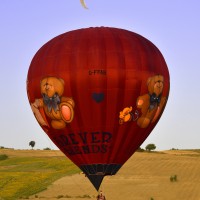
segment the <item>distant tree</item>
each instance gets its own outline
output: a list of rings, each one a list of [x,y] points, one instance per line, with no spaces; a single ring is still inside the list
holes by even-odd
[[[156,148],[155,144],[148,144],[145,148],[146,150],[150,152],[151,151],[156,149]]]
[[[32,148],[32,150],[35,145],[35,141],[30,141],[29,144],[29,146],[33,147]]]

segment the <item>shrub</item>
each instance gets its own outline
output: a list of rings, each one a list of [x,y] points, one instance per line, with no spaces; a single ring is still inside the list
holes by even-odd
[[[87,194],[80,196],[76,196],[76,198],[92,198]]]
[[[65,198],[72,198],[72,196],[66,195]]]
[[[48,147],[47,147],[42,150],[52,150]]]
[[[179,149],[173,148],[170,150],[177,150]]]
[[[64,197],[64,195],[58,195],[57,198],[59,199]]]
[[[174,175],[170,177],[170,181],[172,182],[176,182],[177,180],[177,175]]]
[[[137,150],[137,152],[144,152],[145,150],[143,148],[139,147]]]
[[[80,198],[92,198],[90,196],[86,194],[87,195],[84,195]]]
[[[174,181],[177,181],[177,175],[174,175]]]
[[[0,161],[3,160],[9,159],[7,158],[9,157],[5,154],[1,154],[3,155],[0,155]]]

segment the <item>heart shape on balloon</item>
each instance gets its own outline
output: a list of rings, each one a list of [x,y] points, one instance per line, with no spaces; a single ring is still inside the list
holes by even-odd
[[[99,103],[103,101],[104,99],[104,93],[93,93],[92,96],[93,100],[95,100],[95,102]]]

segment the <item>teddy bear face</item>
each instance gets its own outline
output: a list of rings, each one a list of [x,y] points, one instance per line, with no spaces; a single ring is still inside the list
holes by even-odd
[[[158,96],[162,93],[164,85],[163,83],[164,81],[164,77],[161,75],[155,75],[157,76],[150,77],[147,82],[148,88],[149,93],[151,94],[155,93],[153,94],[157,94],[155,95]]]
[[[40,85],[41,89],[41,94],[48,96],[49,98],[53,97],[56,93],[57,94],[60,96],[63,94],[64,90],[64,81],[61,79],[54,77],[47,77],[43,79],[42,80]]]

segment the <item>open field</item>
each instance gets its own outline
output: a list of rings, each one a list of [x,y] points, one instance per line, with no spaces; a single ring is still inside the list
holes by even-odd
[[[173,150],[175,151],[167,151],[156,153],[136,152],[122,168],[117,175],[110,177],[106,177],[103,182],[102,188],[108,200],[200,200],[200,151],[195,150],[185,151]],[[63,154],[58,151],[10,151],[12,150],[3,153],[11,156],[9,160],[0,161],[0,199],[13,199],[11,198],[2,198],[1,194],[4,189],[11,189],[5,185],[7,184],[2,185],[2,181],[7,182],[2,177],[6,178],[10,172],[13,172],[13,177],[16,178],[16,184],[12,186],[14,191],[17,188],[13,187],[21,184],[17,178],[14,175],[20,173],[19,169],[17,169],[14,163],[11,165],[4,163],[7,161],[18,158],[27,158],[28,156],[32,158],[32,163],[29,159],[29,167],[27,166],[21,170],[22,175],[24,172],[26,177],[31,176],[35,177],[32,186],[21,185],[21,187],[26,187],[31,191],[36,192],[35,185],[41,184],[42,181],[37,182],[36,175],[37,172],[44,176],[48,171],[52,173],[50,177],[56,172],[60,176],[54,176],[55,182],[49,181],[42,191],[29,197],[29,199],[54,200],[58,199],[65,200],[78,200],[89,199],[94,200],[97,193],[91,184],[83,174],[77,173],[77,168],[72,169],[73,167],[68,160],[64,158]],[[39,159],[47,160],[50,166],[51,161],[54,163],[48,169],[43,167],[37,168],[35,163]],[[70,173],[66,170],[63,174],[58,166],[59,165],[64,166],[69,169],[71,168]],[[176,180],[169,178],[176,176]],[[9,185],[9,179],[6,179]],[[0,154],[3,152],[0,149]],[[17,198],[22,200],[24,198]],[[38,184],[34,184],[35,181]]]
[[[49,185],[56,180],[64,176],[73,174],[79,172],[78,168],[75,168],[73,164],[67,159],[63,155],[63,154],[58,151],[44,151],[38,150],[40,151],[30,150],[14,150],[0,149],[0,200],[15,200],[19,198],[26,197],[26,198],[31,195],[46,189],[48,185]],[[3,160],[1,155],[7,155],[8,159]]]

